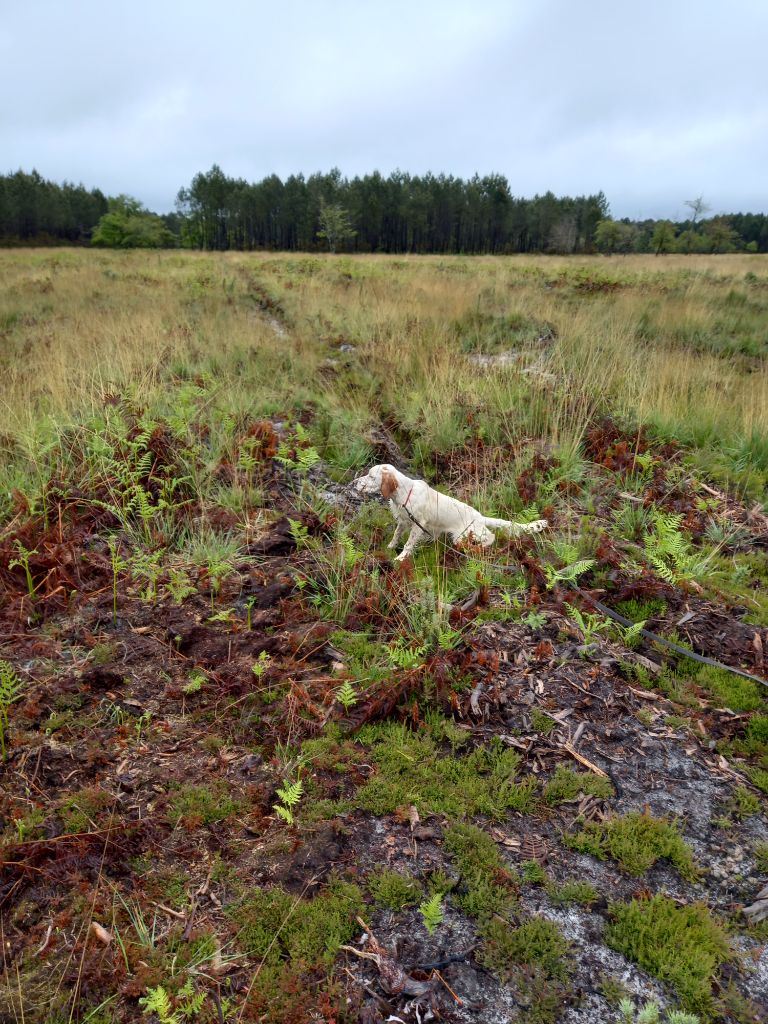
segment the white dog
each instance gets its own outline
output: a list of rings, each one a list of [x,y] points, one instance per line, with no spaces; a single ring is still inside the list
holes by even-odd
[[[354,479],[353,486],[360,492],[366,494],[381,494],[389,500],[390,509],[396,520],[395,532],[388,547],[394,549],[403,534],[410,526],[410,532],[402,552],[396,557],[399,562],[410,556],[419,544],[447,534],[454,544],[464,538],[470,538],[484,547],[494,542],[495,536],[490,528],[500,529],[518,535],[525,533],[536,533],[547,527],[547,520],[538,520],[524,525],[506,520],[487,517],[467,504],[435,490],[424,481],[411,479],[390,465],[375,465],[365,475]]]

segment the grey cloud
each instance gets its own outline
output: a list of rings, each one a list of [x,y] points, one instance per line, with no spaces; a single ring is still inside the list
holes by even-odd
[[[689,0],[574,3],[570,0],[441,0],[391,0],[385,7],[346,0],[287,0],[279,6],[242,0],[126,2],[32,0],[5,12],[0,37],[0,128],[3,170],[34,167],[54,180],[81,180],[111,193],[131,192],[155,209],[171,209],[177,189],[216,161],[230,174],[251,178],[340,167],[348,175],[394,170],[506,174],[515,193],[606,191],[615,215],[675,216],[687,196],[704,193],[716,209],[765,209],[763,170],[768,155],[763,51],[768,27],[768,8],[759,0]]]

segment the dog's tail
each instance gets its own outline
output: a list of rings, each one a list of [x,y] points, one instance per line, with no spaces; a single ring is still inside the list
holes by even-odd
[[[514,536],[537,533],[548,527],[548,521],[543,519],[534,521],[529,523],[517,523],[502,519],[497,519],[489,517],[483,517],[483,521],[486,527],[504,530],[510,533]]]

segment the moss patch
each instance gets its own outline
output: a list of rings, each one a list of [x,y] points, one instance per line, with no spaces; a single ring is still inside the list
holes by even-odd
[[[555,923],[542,917],[534,916],[517,928],[510,927],[508,923],[495,919],[484,929],[485,943],[481,956],[482,962],[504,980],[508,980],[513,969],[518,966],[537,966],[550,978],[564,980],[570,971],[570,966],[566,958],[570,947]]]
[[[511,982],[521,995],[521,1019],[529,1024],[551,1024],[559,1015],[559,1011],[568,998],[567,981],[573,969],[570,946],[555,923],[535,915],[516,928],[495,917],[483,930],[485,941],[478,958],[505,982]]]
[[[636,876],[642,875],[659,860],[665,858],[669,860],[684,878],[692,882],[699,876],[691,850],[682,838],[676,824],[637,812],[632,812],[624,817],[616,818],[602,823],[588,822],[580,833],[563,835],[563,841],[565,845],[580,852],[590,854],[602,860],[610,856],[616,861],[623,872]]]
[[[413,906],[420,902],[422,894],[421,886],[417,880],[390,869],[384,869],[369,876],[368,881],[368,887],[375,903],[379,906],[386,907],[394,911],[399,911],[408,906]]]
[[[609,910],[614,922],[606,931],[606,941],[610,946],[638,964],[658,979],[672,986],[685,1009],[708,1016],[712,1009],[711,981],[721,965],[733,956],[727,936],[702,903],[680,907],[669,897],[659,894],[648,901],[634,900],[625,904],[613,904]]]
[[[401,724],[390,722],[360,730],[359,739],[370,746],[369,758],[378,768],[377,774],[357,792],[359,807],[378,815],[394,812],[399,807],[415,805],[421,814],[437,813],[460,820],[480,813],[499,820],[511,809],[526,813],[534,809],[537,783],[533,776],[517,781],[521,758],[516,752],[496,742],[478,748],[459,758],[452,756],[426,731],[413,732]],[[461,735],[453,743],[465,741]]]
[[[237,942],[251,955],[265,962],[265,966],[273,966],[285,961],[330,966],[335,958],[339,945],[349,940],[356,931],[355,916],[361,912],[363,905],[362,893],[356,885],[337,879],[330,883],[326,889],[312,900],[299,899],[279,888],[269,889],[257,889],[250,894],[248,899],[232,910],[230,915],[239,927]]]
[[[764,691],[758,684],[734,675],[723,670],[708,666],[703,666],[696,674],[696,680],[699,685],[706,690],[719,707],[726,707],[735,712],[747,712],[756,710],[762,706],[764,697]]]
[[[207,825],[222,821],[241,810],[241,805],[230,797],[226,785],[209,786],[183,786],[172,795],[168,812],[168,819],[173,826],[183,823],[190,826],[198,824]]]
[[[481,921],[489,920],[494,913],[503,914],[512,908],[517,901],[517,880],[502,859],[495,843],[487,833],[473,825],[463,824],[448,829],[445,835],[445,847],[461,876],[460,887],[454,898],[458,906],[467,914]]]
[[[608,779],[590,772],[576,772],[560,764],[544,789],[544,798],[547,804],[552,806],[565,802],[577,799],[579,794],[590,795],[598,799],[608,799],[615,795],[614,787]]]
[[[551,901],[555,904],[561,904],[574,903],[587,906],[598,901],[599,893],[590,883],[573,879],[565,882],[560,886],[551,885],[547,887],[547,893]]]
[[[295,897],[281,889],[255,889],[247,899],[228,912],[239,929],[236,942],[261,965],[251,987],[247,1005],[254,1019],[296,1021],[306,1019],[308,993],[312,993],[312,999],[328,1002],[328,1016],[322,1019],[336,1019],[343,1002],[330,975],[332,965],[341,944],[350,940],[358,929],[354,918],[363,908],[362,893],[356,885],[337,879],[311,901]]]

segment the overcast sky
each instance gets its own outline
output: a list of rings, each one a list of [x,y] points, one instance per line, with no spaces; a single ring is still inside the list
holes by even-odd
[[[702,194],[714,212],[768,212],[768,0],[310,0],[4,0],[0,21],[0,172],[35,168],[45,177],[134,195],[159,213],[173,208],[177,190],[217,162],[227,174],[252,180],[339,167],[346,177],[373,171],[443,172],[465,177],[497,171],[507,176],[514,195],[606,193],[614,216],[684,218],[684,201]]]

